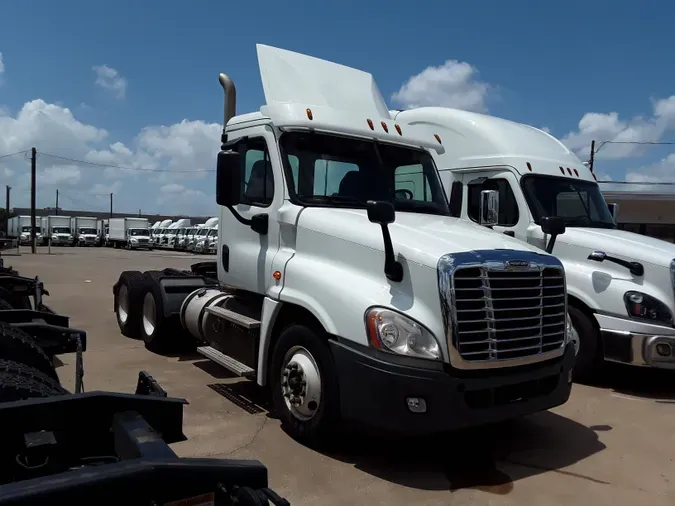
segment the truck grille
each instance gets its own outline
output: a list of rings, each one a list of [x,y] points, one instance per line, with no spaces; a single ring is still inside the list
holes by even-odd
[[[535,265],[526,269],[494,269],[484,266],[459,267],[455,270],[452,279],[454,298],[455,346],[461,358],[466,361],[490,361],[515,359],[548,352],[559,349],[564,345],[566,325],[566,295],[563,268]]]

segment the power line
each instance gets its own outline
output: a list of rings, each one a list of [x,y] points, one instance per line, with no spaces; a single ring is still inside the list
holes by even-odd
[[[0,155],[0,159],[1,159],[18,155],[26,153],[30,151],[30,149],[25,149],[27,150],[24,150],[16,152],[3,155]]]
[[[159,172],[182,173],[207,172],[215,172],[215,169],[194,169],[176,170],[145,168],[136,168],[128,167],[112,164],[105,164],[92,162],[70,158],[52,154],[43,152],[40,152],[40,155],[47,156],[66,161],[93,166],[105,168],[114,168],[131,171],[144,172]]]
[[[666,186],[671,185],[675,185],[675,182],[641,182],[619,181],[598,181],[599,184],[607,184],[630,185],[661,185]]]

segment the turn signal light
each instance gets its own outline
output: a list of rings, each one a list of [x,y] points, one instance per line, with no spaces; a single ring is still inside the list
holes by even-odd
[[[387,134],[388,132],[388,128],[387,124],[383,121],[382,120],[381,125],[382,127]]]
[[[438,134],[434,134],[434,138],[436,139],[439,144],[442,144],[440,136]]]
[[[371,119],[367,119],[368,126],[369,126],[371,130],[374,130],[374,125],[372,120]]]
[[[532,167],[530,163],[528,162],[527,161],[526,165],[529,171],[532,171]]]
[[[277,270],[273,272],[273,278],[278,281],[279,280],[281,279],[281,272]]]
[[[395,124],[395,127],[396,131],[400,134],[398,135],[402,135],[402,131],[401,127],[397,124]]]
[[[572,170],[574,171],[574,172],[577,177],[579,177],[579,173],[577,169],[576,168]]]
[[[309,120],[313,120],[313,115],[311,109],[307,108],[306,111],[307,116]]]

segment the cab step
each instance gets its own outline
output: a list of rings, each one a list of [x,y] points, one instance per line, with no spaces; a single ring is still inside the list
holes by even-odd
[[[231,310],[216,306],[213,306],[205,308],[208,313],[238,325],[248,330],[260,329],[260,321],[249,317]]]
[[[255,370],[231,357],[221,352],[210,346],[197,347],[197,352],[216,363],[236,374],[243,377],[250,378],[255,376]]]

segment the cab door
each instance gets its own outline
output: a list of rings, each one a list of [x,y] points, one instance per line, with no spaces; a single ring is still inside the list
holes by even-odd
[[[463,193],[462,218],[479,224],[480,200],[481,190],[497,190],[499,197],[499,215],[498,224],[493,227],[494,230],[527,242],[528,236],[528,227],[530,222],[529,211],[526,203],[518,185],[518,179],[511,171],[505,168],[486,169],[466,171],[461,173],[461,180],[463,184]]]
[[[272,282],[272,261],[279,248],[279,233],[278,210],[283,203],[283,186],[282,173],[274,133],[268,125],[246,128],[246,137],[235,143],[231,148],[239,152],[242,184],[239,204],[233,207],[240,216],[247,220],[256,220],[258,224],[267,221],[266,229],[241,223],[228,208],[221,207],[219,222],[219,254],[218,268],[219,278],[226,285],[246,291],[264,294]]]

